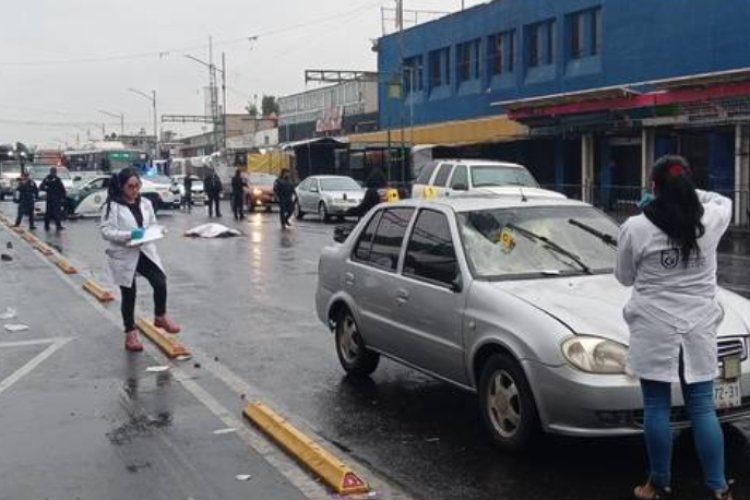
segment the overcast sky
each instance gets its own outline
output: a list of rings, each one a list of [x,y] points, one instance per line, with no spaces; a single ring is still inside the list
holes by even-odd
[[[394,8],[395,0],[3,0],[4,15],[0,40],[0,143],[19,141],[42,146],[75,145],[77,138],[83,143],[89,132],[94,139],[100,137],[103,123],[107,133],[120,131],[120,120],[102,113],[124,114],[127,133],[154,129],[150,101],[126,89],[134,88],[149,94],[155,88],[159,114],[204,114],[204,87],[208,85],[208,69],[184,57],[185,53],[208,61],[208,37],[213,36],[215,62],[220,65],[221,52],[226,52],[228,112],[243,112],[251,96],[282,95],[297,93],[313,87],[304,85],[304,69],[337,69],[376,70],[376,60],[370,41],[382,35],[381,7]],[[453,11],[461,9],[462,0],[403,0],[406,10]],[[201,128],[170,125],[166,127],[184,135],[199,132]],[[466,8],[483,2],[479,0],[464,0]]]

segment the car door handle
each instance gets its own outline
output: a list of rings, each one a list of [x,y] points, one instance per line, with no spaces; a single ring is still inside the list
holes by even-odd
[[[402,289],[396,291],[396,303],[400,306],[406,304],[408,301],[409,295],[407,291]]]
[[[346,272],[344,275],[344,283],[349,286],[354,285],[355,281],[355,277],[354,274],[350,272]]]

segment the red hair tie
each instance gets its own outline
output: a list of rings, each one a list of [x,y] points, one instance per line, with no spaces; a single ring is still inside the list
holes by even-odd
[[[679,164],[673,164],[668,167],[668,171],[669,175],[674,176],[680,175],[685,173],[685,170],[683,166]]]

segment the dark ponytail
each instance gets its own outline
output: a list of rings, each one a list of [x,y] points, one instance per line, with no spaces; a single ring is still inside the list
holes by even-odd
[[[705,228],[701,221],[704,211],[696,193],[689,165],[685,159],[676,155],[666,155],[657,160],[652,169],[652,180],[654,184],[654,191],[655,199],[644,208],[644,214],[649,220],[666,234],[670,245],[679,250],[683,265],[687,268],[689,259],[694,254],[700,257],[700,249],[696,240],[704,235]]]
[[[113,201],[117,203],[124,204],[124,193],[123,188],[127,182],[132,177],[140,177],[135,169],[128,167],[111,176],[108,188],[106,203],[106,217],[109,217],[111,209],[111,204]]]

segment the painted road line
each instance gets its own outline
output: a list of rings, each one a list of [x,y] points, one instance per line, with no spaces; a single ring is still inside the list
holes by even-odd
[[[281,445],[285,450],[329,484],[337,493],[346,495],[370,492],[370,486],[340,460],[292,425],[287,420],[259,401],[253,401],[247,405],[244,411],[245,416]]]
[[[156,326],[152,322],[140,317],[136,321],[136,327],[150,339],[169,357],[173,359],[178,357],[187,356],[191,356],[190,352],[179,342],[175,339],[173,335]]]
[[[92,279],[88,279],[83,283],[83,288],[97,298],[101,302],[109,302],[114,300],[114,297],[111,292],[103,287]]]

